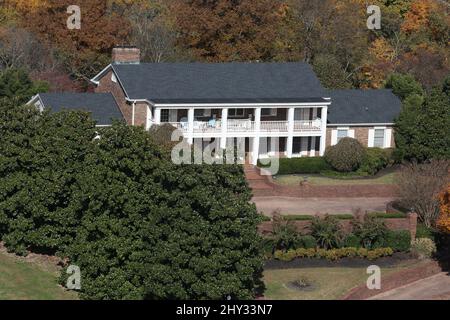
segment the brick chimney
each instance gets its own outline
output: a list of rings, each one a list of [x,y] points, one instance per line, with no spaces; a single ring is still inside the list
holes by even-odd
[[[112,51],[112,62],[118,64],[139,64],[140,62],[140,49],[134,46],[117,46],[119,47],[114,47]]]

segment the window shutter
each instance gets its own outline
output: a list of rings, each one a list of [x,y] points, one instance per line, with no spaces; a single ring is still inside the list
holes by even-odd
[[[333,146],[337,144],[337,130],[332,130],[331,139],[331,145]]]
[[[349,130],[348,133],[348,137],[353,138],[355,138],[355,130]]]
[[[374,129],[369,129],[368,136],[368,147],[374,147]]]
[[[392,133],[392,129],[386,129],[385,134],[385,144],[384,142],[385,148],[389,148],[391,147]]]

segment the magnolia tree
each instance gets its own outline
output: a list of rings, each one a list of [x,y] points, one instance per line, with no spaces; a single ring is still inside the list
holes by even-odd
[[[68,262],[67,270],[79,270],[81,277],[80,296],[85,299],[224,299],[228,297],[239,299],[252,299],[262,287],[262,257],[257,227],[260,222],[260,216],[251,201],[251,191],[247,184],[242,167],[237,165],[175,165],[171,159],[170,144],[162,145],[155,141],[166,140],[170,132],[163,128],[152,132],[153,136],[142,128],[129,126],[119,122],[108,128],[97,128],[88,113],[80,112],[41,113],[33,106],[22,106],[12,101],[2,99],[0,106],[0,236],[9,251],[24,255],[31,251],[58,254]],[[62,279],[64,284],[67,276],[63,271]]]

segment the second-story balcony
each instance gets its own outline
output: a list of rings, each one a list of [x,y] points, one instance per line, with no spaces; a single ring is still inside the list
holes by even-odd
[[[289,133],[289,121],[261,121],[259,124],[259,131],[258,129],[258,125],[255,121],[247,120],[230,120],[227,121],[227,127],[226,131],[229,133],[253,133],[257,132],[264,133]],[[219,133],[223,132],[223,124],[221,120],[199,121],[193,121],[193,133]],[[293,132],[321,132],[321,119],[316,120],[296,121],[293,122]],[[170,124],[184,132],[189,132],[189,126],[188,122],[169,122]]]

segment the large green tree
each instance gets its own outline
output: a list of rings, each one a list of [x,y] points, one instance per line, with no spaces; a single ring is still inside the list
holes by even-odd
[[[412,75],[406,74],[394,73],[389,76],[385,84],[385,88],[392,89],[393,93],[397,95],[400,99],[405,100],[408,96],[413,95],[417,95],[422,96],[424,95],[424,91],[420,83],[416,81]]]
[[[37,81],[33,82],[26,71],[22,69],[7,69],[0,73],[0,98],[4,97],[11,98],[16,98],[19,103],[24,103],[28,101],[31,97],[37,93],[41,92],[45,92],[49,90],[49,85],[45,82],[41,81]]]
[[[3,98],[0,102],[0,128],[2,133],[0,139],[0,234],[8,249],[20,254],[26,254],[26,250],[42,251],[48,253],[53,253],[63,250],[66,245],[72,241],[79,218],[74,216],[76,212],[72,206],[72,200],[77,175],[83,168],[84,159],[95,136],[95,123],[90,118],[88,113],[70,111],[55,113],[45,112],[41,114],[34,106],[24,106]]]
[[[441,158],[450,159],[450,137],[449,133],[450,123],[450,99],[441,88],[436,88],[424,99],[420,96],[415,94],[408,96],[404,102],[403,108],[399,117],[396,121],[396,133],[395,138],[397,147],[396,151],[400,159],[415,159],[419,161],[424,161],[430,159]]]
[[[162,150],[143,129],[117,125],[101,132],[101,138],[92,160],[85,165],[86,169],[79,179],[80,193],[77,201],[82,217],[75,242],[69,248],[70,263],[80,266],[82,273],[82,298],[91,299],[222,299],[228,296],[235,298],[253,298],[260,283],[261,261],[257,231],[258,215],[255,206],[249,203],[251,196],[241,168],[237,166],[174,165],[168,157],[169,153]]]

